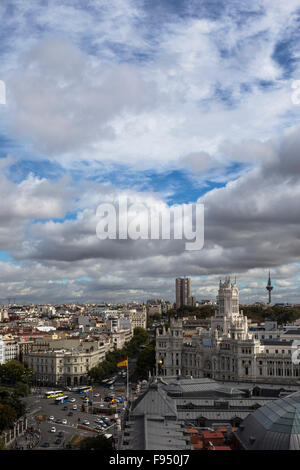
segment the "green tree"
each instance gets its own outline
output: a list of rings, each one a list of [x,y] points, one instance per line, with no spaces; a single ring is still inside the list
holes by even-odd
[[[139,354],[141,350],[141,346],[147,344],[149,340],[149,335],[145,329],[139,327],[134,329],[134,334],[131,340],[121,349],[116,350],[108,352],[105,357],[105,360],[89,370],[88,374],[91,379],[97,382],[101,381],[110,375],[117,371],[117,363],[126,357],[133,358]]]
[[[28,396],[30,392],[30,388],[27,383],[17,382],[14,388],[14,394],[17,396],[24,397]]]
[[[27,383],[31,381],[33,376],[33,371],[20,362],[15,360],[11,360],[4,364],[0,365],[0,378],[3,383],[15,384],[16,382],[20,382]]]
[[[147,379],[149,374],[149,370],[152,374],[155,369],[155,340],[153,340],[147,347],[138,354],[136,366],[135,376],[140,379]]]
[[[17,416],[15,411],[12,406],[4,404],[0,404],[0,432],[2,432],[7,429],[8,429],[13,425],[15,421]]]
[[[0,436],[0,450],[7,450],[7,449],[2,438]]]
[[[112,440],[105,437],[101,435],[98,435],[100,436],[87,438],[80,442],[80,450],[92,450],[109,451],[113,450],[113,447]]]

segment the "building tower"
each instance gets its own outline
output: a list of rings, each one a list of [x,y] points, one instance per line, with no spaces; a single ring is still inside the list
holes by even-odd
[[[177,278],[176,281],[176,309],[178,309],[183,306],[189,304],[189,300],[191,296],[191,279],[189,278]]]
[[[270,270],[269,273],[268,283],[266,287],[267,290],[269,294],[269,299],[268,304],[271,304],[271,291],[273,290],[273,286],[271,285]]]

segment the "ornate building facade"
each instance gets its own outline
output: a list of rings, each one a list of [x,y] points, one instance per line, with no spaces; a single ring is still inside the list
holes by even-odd
[[[209,330],[199,329],[198,334],[193,336],[188,342],[184,341],[182,319],[171,319],[170,328],[161,332],[156,331],[156,360],[159,374],[166,377],[183,376],[191,376],[196,378],[209,377],[216,380],[261,382],[294,383],[300,379],[300,367],[295,358],[295,341],[291,339],[262,340],[257,338],[249,331],[247,318],[239,308],[239,290],[236,281],[231,283],[230,278],[225,278],[224,282],[220,282],[218,296],[218,308],[211,320],[211,326]]]

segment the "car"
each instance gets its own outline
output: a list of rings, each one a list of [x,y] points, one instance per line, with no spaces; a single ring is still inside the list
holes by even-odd
[[[56,420],[55,419],[55,417],[53,416],[49,416],[49,420],[52,421]]]
[[[59,439],[56,439],[55,444],[61,444],[61,439],[57,438]]]
[[[70,411],[67,416],[73,416],[73,412],[71,411]]]
[[[73,410],[77,410],[77,405],[73,405]]]
[[[83,423],[85,425],[89,425],[90,424],[88,420],[84,420]]]
[[[76,401],[76,399],[75,398],[71,398],[70,401],[71,403],[72,401],[72,403]]]
[[[66,425],[67,424],[67,420],[65,419],[63,419],[62,422],[62,424]]]
[[[51,433],[55,433],[56,432],[56,428],[54,427],[53,426],[50,430]]]
[[[99,393],[95,393],[94,396],[95,397],[99,397],[101,395]]]
[[[57,418],[55,422],[58,424],[61,424],[62,422],[62,420],[58,418],[58,420]]]
[[[64,411],[68,410],[68,408],[69,407],[65,406],[63,408]]]
[[[63,436],[64,438],[64,433],[65,432],[61,431],[58,433],[58,437],[62,438]]]
[[[44,442],[42,445],[42,447],[49,447],[49,442]]]

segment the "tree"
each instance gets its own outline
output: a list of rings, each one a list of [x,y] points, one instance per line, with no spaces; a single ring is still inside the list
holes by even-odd
[[[30,392],[30,388],[26,383],[18,382],[17,382],[14,389],[14,394],[17,396],[24,397],[28,396]]]
[[[0,450],[7,450],[7,449],[2,438],[0,436]]]
[[[155,340],[154,340],[143,350],[140,352],[137,358],[136,368],[135,375],[140,379],[147,379],[149,374],[149,370],[152,373],[155,369]]]
[[[7,383],[14,384],[17,382],[27,383],[32,380],[33,375],[33,371],[20,362],[15,360],[11,360],[4,364],[0,365],[0,378],[3,383]]]
[[[101,435],[100,435],[96,437],[90,437],[85,439],[81,441],[79,446],[81,451],[82,450],[92,450],[109,451],[113,450],[113,446],[112,439],[108,439],[105,437]]]
[[[117,363],[126,357],[133,358],[139,354],[141,350],[141,346],[149,341],[149,334],[142,328],[138,327],[134,329],[134,334],[131,340],[121,349],[119,349],[106,353],[105,360],[89,370],[88,374],[91,379],[95,381],[101,381],[110,375],[114,373],[117,369]]]
[[[0,403],[3,405],[7,405],[11,407],[15,411],[17,419],[18,418],[19,418],[24,415],[24,414],[26,410],[26,406],[18,397],[13,390],[10,392],[6,391],[8,390],[4,390],[0,392]]]
[[[13,425],[15,421],[17,416],[15,411],[12,406],[4,404],[0,404],[0,432],[2,432],[7,429],[8,429]]]

